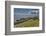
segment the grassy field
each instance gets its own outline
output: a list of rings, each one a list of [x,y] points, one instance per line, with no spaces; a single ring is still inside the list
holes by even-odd
[[[25,21],[25,22],[14,25],[14,27],[38,27],[39,25],[39,20],[38,19],[34,20],[30,19],[31,20]]]

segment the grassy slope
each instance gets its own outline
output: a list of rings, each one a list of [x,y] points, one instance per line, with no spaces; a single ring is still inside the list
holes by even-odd
[[[35,27],[39,26],[39,20],[28,20],[28,21],[18,24],[14,25],[17,27]]]

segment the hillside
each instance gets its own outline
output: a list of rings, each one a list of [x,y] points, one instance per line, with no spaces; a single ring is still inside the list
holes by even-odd
[[[19,24],[17,24],[13,27],[17,26],[15,27],[35,27],[39,26],[39,20],[37,19],[33,20],[35,19],[29,19],[23,22],[22,20]]]

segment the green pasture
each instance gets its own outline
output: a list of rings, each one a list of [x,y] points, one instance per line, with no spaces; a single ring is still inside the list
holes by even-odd
[[[37,19],[34,20],[32,19],[25,21],[21,23],[14,25],[14,27],[38,27],[39,25],[39,20]]]

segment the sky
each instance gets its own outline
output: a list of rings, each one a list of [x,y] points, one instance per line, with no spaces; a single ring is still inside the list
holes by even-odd
[[[20,8],[14,8],[14,20],[16,17],[16,20],[21,18],[28,17],[32,17],[33,16],[32,12],[34,12],[34,16],[36,16],[36,12],[35,14],[36,11],[38,14],[39,10],[40,9],[32,9]]]
[[[29,9],[25,9],[19,8],[15,8],[14,11],[16,13],[22,13],[26,14],[30,11],[31,13],[31,10]]]

